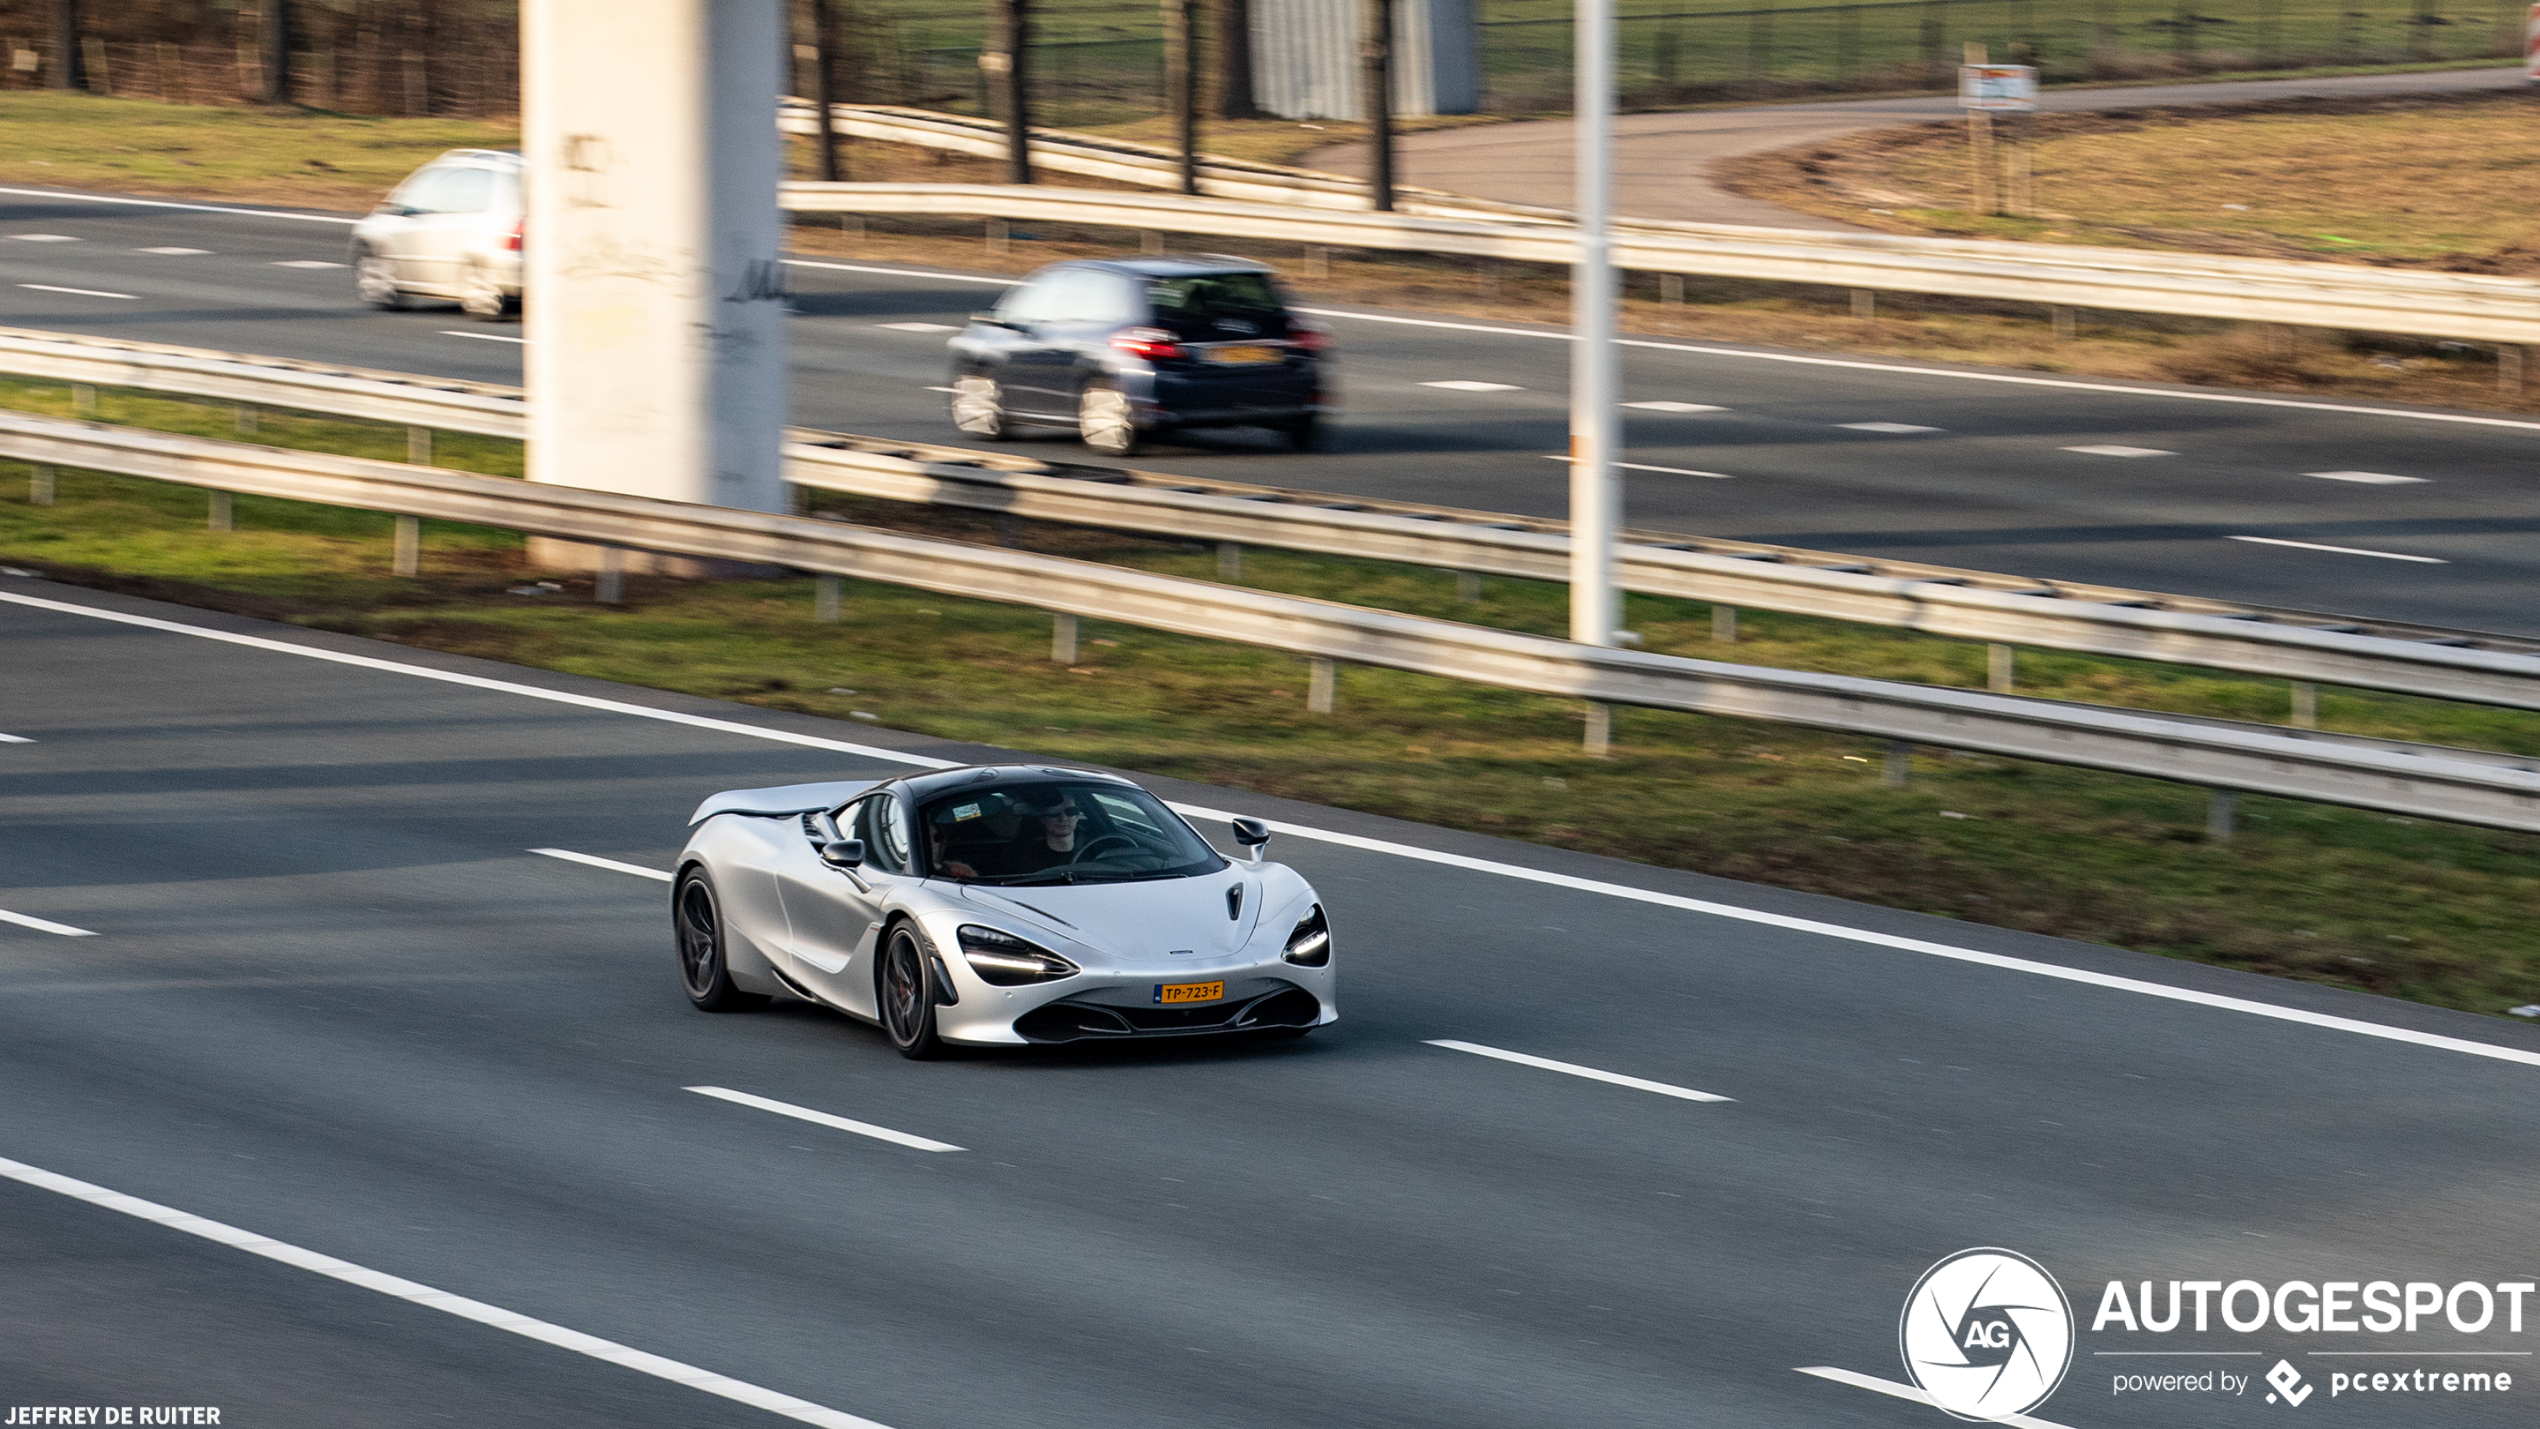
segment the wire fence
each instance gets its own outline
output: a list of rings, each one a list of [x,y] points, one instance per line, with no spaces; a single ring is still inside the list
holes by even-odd
[[[1854,4],[1724,5],[1700,10],[1661,5],[1618,17],[1621,99],[1627,107],[1651,107],[1726,99],[1948,88],[1965,42],[1985,42],[1996,60],[2035,64],[2048,82],[2166,77],[2237,71],[2515,58],[2521,55],[2527,0],[1865,0]],[[322,109],[385,115],[497,116],[518,112],[517,14],[509,4],[443,0],[344,0],[300,5],[288,88],[294,102]],[[1163,46],[1156,6],[1119,0],[1043,0],[1030,67],[1038,121],[1069,128],[1132,121],[1162,112]],[[986,115],[992,100],[980,60],[986,7],[899,0],[835,0],[845,99]],[[193,104],[252,103],[264,93],[255,6],[239,5],[220,22],[176,22],[170,0],[141,0],[80,43],[85,88],[110,94]],[[1484,111],[1522,114],[1566,108],[1573,74],[1571,0],[1477,0]],[[0,90],[49,86],[63,61],[31,0],[0,0]],[[796,29],[794,92],[813,94],[806,3]]]

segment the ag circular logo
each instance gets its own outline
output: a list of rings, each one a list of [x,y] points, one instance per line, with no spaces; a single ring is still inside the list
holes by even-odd
[[[2074,1351],[2073,1316],[2061,1287],[2041,1265],[2015,1252],[1992,1247],[1959,1251],[1928,1269],[1912,1289],[1899,1322],[1900,1350],[1909,1377],[1944,1411],[1963,1420],[1997,1420],[2034,1409],[2052,1395],[2069,1369]]]

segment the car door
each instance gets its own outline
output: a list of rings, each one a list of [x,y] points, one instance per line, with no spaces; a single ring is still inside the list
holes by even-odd
[[[1013,325],[1016,339],[1005,349],[1002,383],[1008,413],[1025,420],[1073,424],[1076,419],[1076,383],[1075,316],[1081,310],[1091,282],[1100,275],[1085,269],[1059,269],[1042,275],[1010,298],[1011,308],[1001,305],[998,315]]]
[[[907,814],[895,797],[885,791],[851,803],[836,819],[843,836],[864,841],[867,861],[855,869],[834,868],[819,859],[815,837],[806,835],[801,858],[788,859],[779,870],[778,884],[791,933],[789,952],[795,976],[824,1000],[860,1016],[876,1015],[872,965],[884,916],[912,876]]]
[[[461,263],[494,209],[497,174],[491,169],[477,166],[452,166],[443,170],[415,207],[421,210],[411,219],[408,257],[404,263],[408,282],[419,291],[449,296],[457,294]]]
[[[379,227],[378,246],[389,261],[400,288],[408,286],[418,279],[424,220],[435,210],[438,192],[453,171],[450,165],[432,164],[413,173],[383,201],[378,212],[388,220]]]

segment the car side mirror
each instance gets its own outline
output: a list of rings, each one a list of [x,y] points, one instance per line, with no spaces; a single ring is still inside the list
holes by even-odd
[[[823,844],[818,852],[823,862],[833,867],[852,868],[859,866],[866,860],[866,850],[864,841],[859,839],[840,839]]]
[[[1269,829],[1263,821],[1248,817],[1238,817],[1231,822],[1236,841],[1247,850],[1253,860],[1258,862],[1271,836]]]
[[[1003,318],[992,312],[981,312],[970,315],[968,320],[972,323],[1020,331],[1020,324],[1008,319]]]

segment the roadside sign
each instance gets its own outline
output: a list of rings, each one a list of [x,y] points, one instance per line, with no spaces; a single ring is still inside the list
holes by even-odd
[[[2036,109],[2037,71],[2033,66],[2015,65],[1968,64],[1961,66],[1960,105],[1973,110],[2028,112]],[[2534,4],[2534,14],[2540,16],[2540,4]]]

